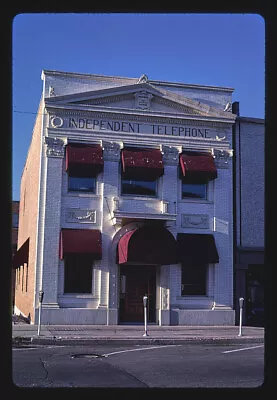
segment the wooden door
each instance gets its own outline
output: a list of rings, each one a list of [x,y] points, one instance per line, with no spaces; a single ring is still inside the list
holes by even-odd
[[[121,293],[120,316],[120,322],[143,322],[144,320],[143,295],[148,295],[148,322],[155,322],[155,309],[156,287],[156,270],[155,266],[125,266],[121,268],[121,277],[124,277],[125,285],[124,289],[125,293]]]

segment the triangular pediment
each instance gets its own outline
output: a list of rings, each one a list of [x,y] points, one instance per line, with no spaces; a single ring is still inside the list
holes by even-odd
[[[115,109],[124,111],[128,110],[139,114],[143,113],[167,115],[170,116],[176,115],[180,116],[184,115],[194,116],[227,118],[230,119],[234,114],[225,111],[219,110],[206,104],[196,101],[190,99],[170,91],[158,88],[149,83],[144,82],[131,85],[122,86],[71,94],[62,96],[52,96],[45,99],[46,106],[54,106],[61,107],[66,106],[75,107],[79,109],[111,111]]]

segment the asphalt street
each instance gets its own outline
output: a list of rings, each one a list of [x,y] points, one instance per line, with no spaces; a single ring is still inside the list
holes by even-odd
[[[120,345],[111,343],[106,345],[98,344],[87,346],[82,345],[60,346],[47,345],[43,346],[34,346],[30,345],[14,347],[12,351],[12,379],[15,388],[62,388],[79,387],[96,388],[253,388],[262,387],[265,379],[264,369],[265,365],[263,343],[241,344],[201,344],[143,345]]]

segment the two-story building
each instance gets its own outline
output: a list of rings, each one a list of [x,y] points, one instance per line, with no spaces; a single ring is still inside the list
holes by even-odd
[[[15,311],[29,317],[32,323],[38,322],[39,291],[43,289],[42,324],[117,324],[143,321],[143,295],[148,295],[148,321],[160,325],[231,325],[235,323],[235,312],[233,304],[233,217],[232,128],[237,117],[232,112],[232,88],[197,85],[149,80],[146,75],[136,78],[83,74],[44,70],[42,74],[43,90],[30,146],[21,180],[18,249],[15,259],[16,275]]]
[[[234,289],[235,295],[234,299],[237,319],[238,323],[239,309],[239,297],[244,298],[243,319],[243,324],[254,325],[264,325],[264,314],[265,250],[265,232],[264,232],[265,220],[265,123],[264,119],[240,116],[239,107],[239,102],[233,103],[233,112],[237,114],[237,118],[233,128],[234,134],[233,139],[234,155],[233,159],[234,175],[234,236],[234,276],[235,284]]]

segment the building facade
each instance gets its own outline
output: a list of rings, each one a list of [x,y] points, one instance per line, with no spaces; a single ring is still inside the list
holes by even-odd
[[[234,103],[233,111],[238,115],[234,127],[234,136],[233,143],[235,155],[233,159],[234,167],[234,185],[236,189],[234,193],[235,197],[234,204],[235,227],[234,234],[234,257],[235,301],[236,315],[238,320],[239,297],[244,297],[244,302],[243,323],[250,325],[264,325],[264,292],[265,270],[264,239],[265,209],[264,205],[265,191],[265,179],[264,175],[265,171],[265,134],[264,119],[245,117],[239,116],[239,104]]]
[[[17,251],[18,239],[18,233],[19,213],[19,205],[20,205],[19,201],[12,201],[12,252],[12,256],[13,258]],[[12,304],[12,310],[14,306],[15,294],[15,277],[16,273],[14,268],[12,268],[11,279],[12,280],[11,284]]]
[[[29,150],[21,181],[18,249],[14,263],[16,270],[16,288],[15,311],[29,317],[32,323],[38,322],[39,290],[44,292],[41,324],[113,324],[143,322],[143,295],[148,297],[148,322],[160,325],[230,325],[235,324],[233,264],[233,127],[237,116],[232,111],[232,88],[206,86],[149,80],[146,75],[136,78],[79,74],[45,70],[42,74],[43,90]]]

